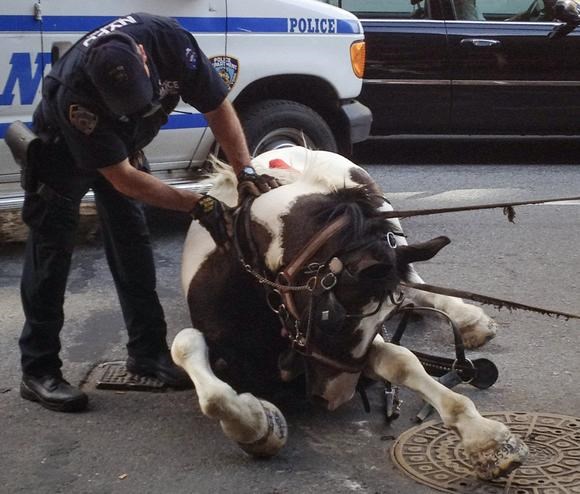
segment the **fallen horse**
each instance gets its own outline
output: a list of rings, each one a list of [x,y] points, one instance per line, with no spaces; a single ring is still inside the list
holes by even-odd
[[[274,456],[287,441],[287,426],[283,414],[274,404],[254,396],[305,375],[306,394],[332,411],[352,398],[360,377],[403,385],[417,392],[438,411],[445,424],[457,433],[478,477],[489,480],[507,474],[526,460],[527,446],[502,423],[482,417],[470,399],[452,391],[428,375],[416,356],[404,347],[385,342],[379,332],[383,320],[397,307],[402,283],[423,283],[411,263],[430,259],[450,241],[445,236],[408,246],[397,218],[384,219],[384,212],[393,210],[372,178],[361,168],[339,155],[296,147],[265,153],[252,162],[258,170],[276,175],[285,185],[244,204],[232,213],[232,242],[218,249],[207,231],[193,221],[184,246],[182,273],[183,288],[187,298],[193,327],[180,331],[172,345],[173,360],[187,371],[194,384],[203,414],[219,421],[224,433],[248,453],[258,456]],[[448,313],[468,347],[480,346],[495,335],[494,322],[478,307],[464,303],[461,299],[405,287],[405,297],[417,306],[432,307]],[[235,177],[229,167],[218,166],[211,194],[233,208],[238,202]]]

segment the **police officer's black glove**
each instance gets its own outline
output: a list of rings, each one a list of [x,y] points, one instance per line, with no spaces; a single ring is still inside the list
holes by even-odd
[[[228,214],[228,208],[215,198],[209,195],[204,195],[195,205],[190,214],[195,219],[208,231],[217,245],[222,246],[226,244],[230,239],[227,228]]]
[[[258,196],[280,186],[280,184],[276,178],[266,174],[259,175],[252,166],[247,165],[237,174],[239,202],[248,196],[258,197]]]

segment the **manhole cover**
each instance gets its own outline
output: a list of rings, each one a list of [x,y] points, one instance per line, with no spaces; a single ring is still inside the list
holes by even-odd
[[[524,439],[530,451],[526,464],[513,472],[507,477],[496,481],[486,482],[479,480],[473,472],[456,434],[439,422],[431,421],[411,429],[402,434],[392,446],[391,456],[395,463],[407,474],[417,481],[444,492],[486,494],[504,493],[523,494],[580,494],[580,418],[544,413],[499,412],[482,414],[486,417],[505,423],[513,433]]]
[[[96,379],[96,388],[101,389],[139,391],[163,391],[165,388],[165,384],[155,378],[136,375],[131,373],[126,369],[125,362],[121,361],[117,362],[109,362],[101,364],[95,369]]]

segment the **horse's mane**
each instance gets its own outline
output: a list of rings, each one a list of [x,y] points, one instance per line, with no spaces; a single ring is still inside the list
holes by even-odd
[[[225,162],[212,155],[211,154],[209,161],[213,167],[213,172],[199,183],[204,184],[212,184],[212,186],[210,194],[231,207],[235,207],[238,201],[237,184],[237,179],[232,167]],[[283,184],[290,183],[297,179],[291,175],[297,175],[296,173],[280,169],[264,170],[256,168],[259,173],[267,173],[276,178]]]
[[[322,228],[340,216],[346,216],[349,220],[348,228],[343,229],[335,238],[335,242],[340,246],[341,250],[351,250],[368,241],[369,234],[391,230],[389,223],[384,221],[377,209],[376,199],[365,186],[357,186],[357,187],[338,189],[327,195],[326,200],[320,202],[310,210],[312,218],[318,228]]]

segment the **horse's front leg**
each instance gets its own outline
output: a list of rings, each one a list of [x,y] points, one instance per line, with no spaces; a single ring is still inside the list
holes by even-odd
[[[365,373],[370,378],[387,380],[394,384],[399,384],[416,391],[437,410],[446,425],[457,432],[464,448],[478,476],[484,479],[493,479],[506,474],[523,463],[528,453],[528,448],[520,439],[514,436],[504,424],[482,417],[471,400],[450,390],[428,375],[416,356],[406,348],[385,342],[377,335],[372,345]]]
[[[216,377],[210,366],[207,345],[202,333],[192,328],[181,330],[173,341],[171,352],[173,360],[187,372],[194,384],[202,412],[207,416],[218,420],[226,436],[237,442],[244,451],[255,456],[273,456],[284,446],[288,433],[286,421],[279,409],[267,401],[258,399],[249,393],[239,394],[230,386]]]

